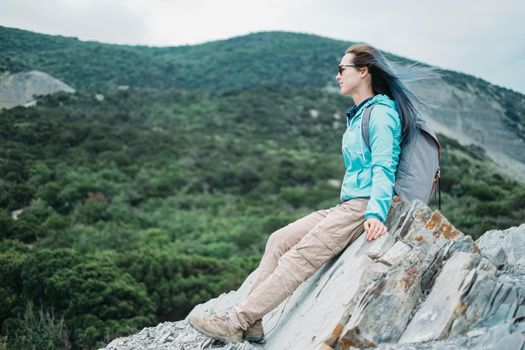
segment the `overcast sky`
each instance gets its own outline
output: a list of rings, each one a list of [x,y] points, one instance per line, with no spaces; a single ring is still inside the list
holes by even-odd
[[[49,34],[58,34],[109,43],[126,44],[141,44],[153,46],[172,46],[201,43],[260,31],[280,30],[309,33],[342,40],[366,42],[386,51],[443,68],[464,72],[525,94],[525,1],[521,0],[426,0],[221,0],[0,0],[0,25]]]

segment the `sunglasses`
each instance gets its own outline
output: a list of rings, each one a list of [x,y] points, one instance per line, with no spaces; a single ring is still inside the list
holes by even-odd
[[[345,64],[347,65],[340,65],[338,66],[339,74],[342,75],[343,71],[344,71],[345,67],[358,67],[355,65]]]

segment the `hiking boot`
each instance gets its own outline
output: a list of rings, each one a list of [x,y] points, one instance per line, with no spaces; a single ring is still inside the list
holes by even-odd
[[[243,330],[235,327],[232,319],[226,314],[215,314],[211,315],[192,315],[189,319],[189,324],[198,331],[203,334],[210,337],[221,341],[227,343],[229,342],[238,343],[242,342]]]
[[[244,331],[243,335],[244,339],[250,342],[259,343],[263,342],[264,340],[264,331],[261,318],[254,323],[248,327],[246,331]]]

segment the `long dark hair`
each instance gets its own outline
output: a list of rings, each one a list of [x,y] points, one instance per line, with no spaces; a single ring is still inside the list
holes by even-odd
[[[367,67],[372,79],[372,88],[374,94],[384,94],[395,101],[401,120],[403,127],[403,139],[407,140],[415,131],[417,115],[421,115],[421,109],[429,110],[430,105],[419,98],[404,82],[432,79],[440,79],[441,77],[436,68],[420,65],[416,63],[405,65],[398,63],[394,70],[393,66],[380,51],[369,45],[365,44],[354,44],[345,51],[345,54],[350,53],[354,55],[352,63],[358,67]]]

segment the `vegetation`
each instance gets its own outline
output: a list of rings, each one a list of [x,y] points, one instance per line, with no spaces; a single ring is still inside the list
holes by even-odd
[[[344,168],[339,148],[349,100],[320,88],[331,73],[331,57],[317,56],[342,52],[347,44],[309,36],[279,33],[276,54],[283,66],[267,71],[266,55],[252,48],[267,48],[273,36],[268,32],[195,47],[164,48],[124,47],[82,42],[71,38],[44,36],[0,28],[0,68],[13,70],[39,68],[79,87],[78,93],[40,97],[36,107],[0,111],[0,287],[0,349],[6,341],[9,349],[91,349],[160,321],[182,319],[194,305],[239,286],[258,263],[269,233],[314,210],[329,207],[339,203],[339,188],[333,180],[342,180]],[[525,187],[498,173],[479,150],[440,136],[443,143],[442,168],[443,212],[457,228],[476,238],[488,229],[505,228],[525,221]],[[301,60],[320,60],[319,70],[309,72]],[[306,56],[299,56],[286,49],[294,43]],[[116,89],[118,84],[131,84],[129,91]],[[213,63],[205,57],[220,50]],[[104,95],[102,102],[95,98],[95,92]],[[173,75],[166,74],[173,63]]]
[[[496,170],[493,164],[479,152],[476,148],[460,146],[457,142],[442,135],[438,135],[444,149],[441,161],[442,177],[441,181],[442,197],[442,211],[457,228],[476,239],[489,229],[502,229],[518,225],[525,222],[525,186],[509,178]],[[438,204],[435,198],[430,204],[433,208]]]

